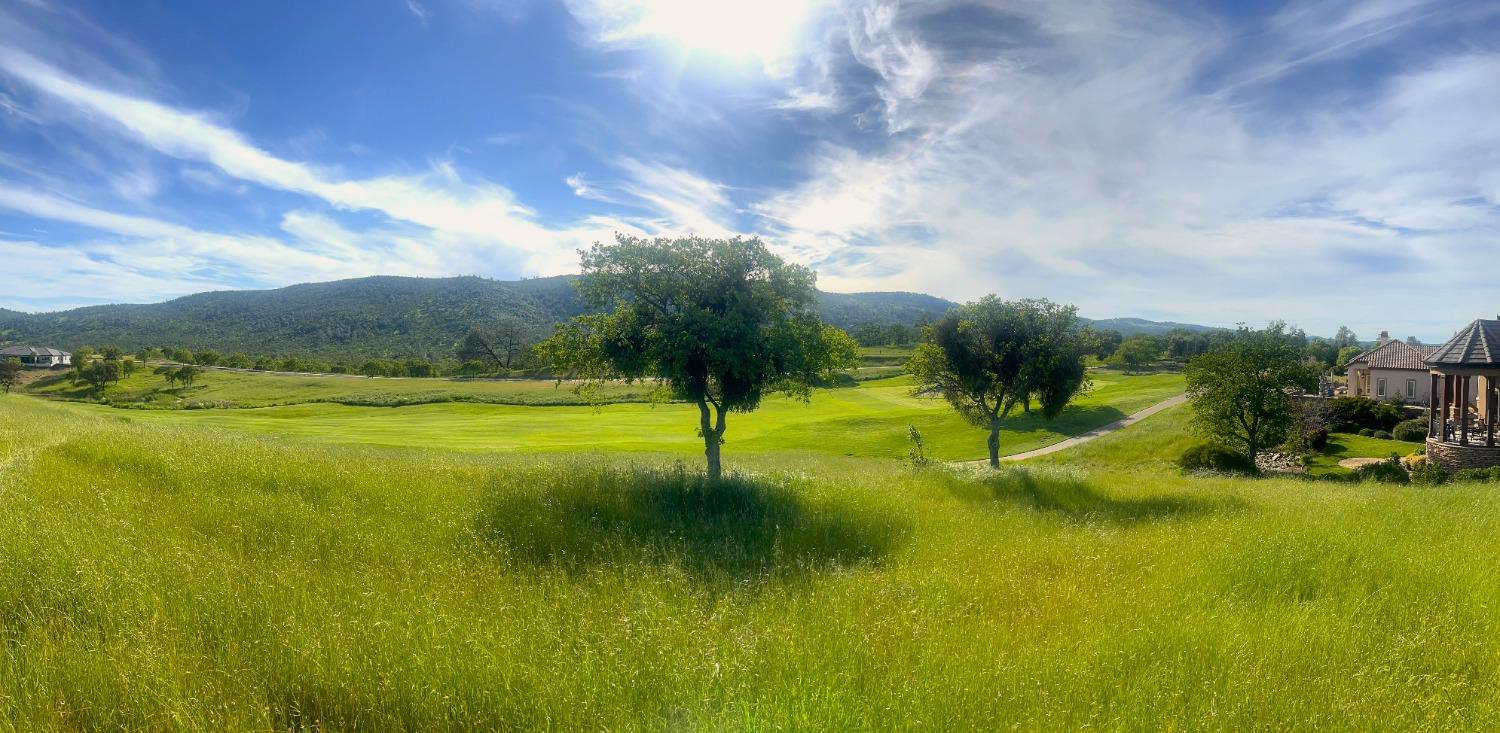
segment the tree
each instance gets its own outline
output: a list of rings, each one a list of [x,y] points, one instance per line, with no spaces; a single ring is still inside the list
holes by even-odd
[[[120,381],[120,367],[118,362],[111,360],[97,360],[84,367],[81,375],[84,382],[88,383],[96,394],[101,393],[108,385]]]
[[[1188,394],[1193,404],[1195,429],[1209,437],[1243,449],[1252,463],[1262,447],[1278,443],[1285,437],[1295,414],[1288,390],[1315,390],[1319,371],[1317,364],[1305,358],[1300,341],[1287,332],[1285,323],[1277,322],[1262,330],[1253,330],[1242,326],[1232,338],[1189,362],[1185,374]]]
[[[192,385],[202,370],[195,366],[189,364],[183,366],[176,370],[176,380],[186,386]]]
[[[1357,335],[1350,329],[1346,326],[1341,325],[1337,331],[1333,340],[1334,346],[1340,350],[1348,347],[1360,345]]]
[[[1147,335],[1135,335],[1123,340],[1108,361],[1111,365],[1122,369],[1128,373],[1137,371],[1142,367],[1160,358],[1162,351],[1161,343],[1157,338]]]
[[[1090,385],[1083,359],[1095,348],[1092,332],[1081,327],[1074,307],[1043,300],[1004,301],[993,295],[951,310],[931,328],[931,341],[918,347],[906,368],[916,381],[915,393],[939,393],[970,423],[989,429],[988,446],[991,467],[999,467],[999,429],[1015,408],[1035,401],[1046,419],[1055,418],[1072,398]]]
[[[583,253],[578,292],[583,301],[600,312],[585,314],[559,326],[552,337],[537,346],[537,354],[561,373],[571,373],[593,383],[614,378],[655,380],[679,399],[697,404],[709,478],[718,479],[722,474],[720,457],[728,412],[753,412],[768,391],[779,391],[804,400],[810,399],[813,384],[836,370],[857,366],[856,344],[846,333],[822,323],[815,314],[815,273],[800,265],[784,263],[757,238],[706,239],[697,237],[649,239],[620,234],[612,245],[597,243]]]
[[[1308,342],[1304,350],[1308,356],[1320,363],[1323,368],[1333,368],[1337,363],[1338,350],[1331,341],[1321,338],[1312,338]]]
[[[1113,355],[1124,339],[1123,335],[1119,331],[1112,329],[1094,331],[1096,340],[1096,347],[1094,354],[1099,360],[1104,360]]]
[[[23,369],[19,360],[14,358],[0,360],[0,387],[3,387],[4,393],[9,393],[14,386],[19,382]]]
[[[177,380],[178,368],[170,365],[162,365],[153,370],[153,374],[164,378],[168,385],[176,384]]]
[[[1415,336],[1408,336],[1406,339],[1406,344],[1414,346],[1421,346],[1422,344],[1420,340]]]
[[[533,328],[520,318],[508,315],[500,317],[489,329],[471,329],[457,348],[457,356],[462,361],[475,360],[491,364],[497,369],[510,370],[519,366],[535,342],[535,333]]]

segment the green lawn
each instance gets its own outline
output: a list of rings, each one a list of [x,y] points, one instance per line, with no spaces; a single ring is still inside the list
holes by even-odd
[[[131,419],[218,427],[318,441],[401,447],[413,446],[468,451],[650,451],[701,455],[696,407],[682,404],[613,404],[600,407],[577,406],[533,407],[489,404],[439,403],[393,408],[313,403],[260,409],[140,411],[92,407]],[[777,396],[768,398],[756,413],[731,415],[725,448],[727,462],[745,453],[790,452],[897,458],[907,452],[909,425],[922,431],[930,456],[942,459],[977,459],[985,457],[984,432],[965,423],[940,399],[913,397],[907,376],[864,382],[857,387],[817,391],[809,404]],[[1019,415],[1008,421],[1002,435],[1003,453],[1011,454],[1044,446],[1108,423],[1182,392],[1182,377],[1176,374],[1126,375],[1102,371],[1094,375],[1094,389],[1050,423],[1035,415]],[[435,380],[380,380],[414,382]]]
[[[1352,470],[1338,466],[1339,461],[1350,458],[1367,457],[1386,458],[1394,453],[1403,457],[1424,450],[1424,445],[1419,443],[1367,437],[1349,433],[1332,433],[1323,452],[1314,456],[1312,461],[1308,466],[1308,473],[1315,476],[1338,475],[1353,475]]]
[[[102,396],[117,406],[168,409],[203,407],[259,407],[320,402],[379,405],[417,404],[456,401],[521,405],[585,405],[588,401],[576,394],[571,384],[560,385],[552,380],[440,379],[419,378],[374,378],[351,375],[274,374],[261,372],[205,369],[191,386],[170,385],[148,365],[106,389]],[[89,387],[74,385],[63,374],[27,386],[30,393],[68,399],[95,399]],[[606,385],[601,396],[613,401],[647,401],[650,385]]]
[[[488,455],[319,444],[123,419],[128,414],[0,396],[0,728],[27,730],[559,729],[564,730],[1080,730],[1489,729],[1500,725],[1500,581],[1500,494],[1485,486],[1412,487],[1182,476],[1162,463],[1188,438],[1180,407],[1026,469],[910,469],[893,460],[802,455],[741,455],[739,478],[712,492],[671,468],[672,456]]]

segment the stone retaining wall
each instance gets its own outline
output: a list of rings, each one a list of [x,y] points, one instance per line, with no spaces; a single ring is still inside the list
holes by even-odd
[[[1426,453],[1428,460],[1451,472],[1467,468],[1484,468],[1500,465],[1500,446],[1493,448],[1484,446],[1482,439],[1478,445],[1472,443],[1467,446],[1443,442],[1430,438],[1426,442]]]

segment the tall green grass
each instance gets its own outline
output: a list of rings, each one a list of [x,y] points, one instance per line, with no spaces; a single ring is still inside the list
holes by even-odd
[[[710,489],[668,456],[498,456],[305,444],[179,425],[134,423],[10,396],[0,402],[0,727],[21,730],[569,729],[1028,730],[1079,729],[1487,729],[1499,721],[1500,498],[1481,487],[1418,488],[1188,477],[1157,467],[1157,453],[1183,435],[1180,409],[1078,448],[1080,460],[999,472],[908,468],[894,461],[832,457],[748,457],[730,484]]]

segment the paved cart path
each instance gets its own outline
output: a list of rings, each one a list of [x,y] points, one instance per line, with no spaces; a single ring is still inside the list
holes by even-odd
[[[1185,403],[1188,397],[1184,395],[1178,395],[1139,411],[1119,420],[1051,445],[1025,452],[1002,457],[1001,461],[1021,461],[1065,450],[1129,426],[1141,420],[1163,411]],[[988,458],[975,461],[967,461],[959,462],[965,464],[988,465]]]

